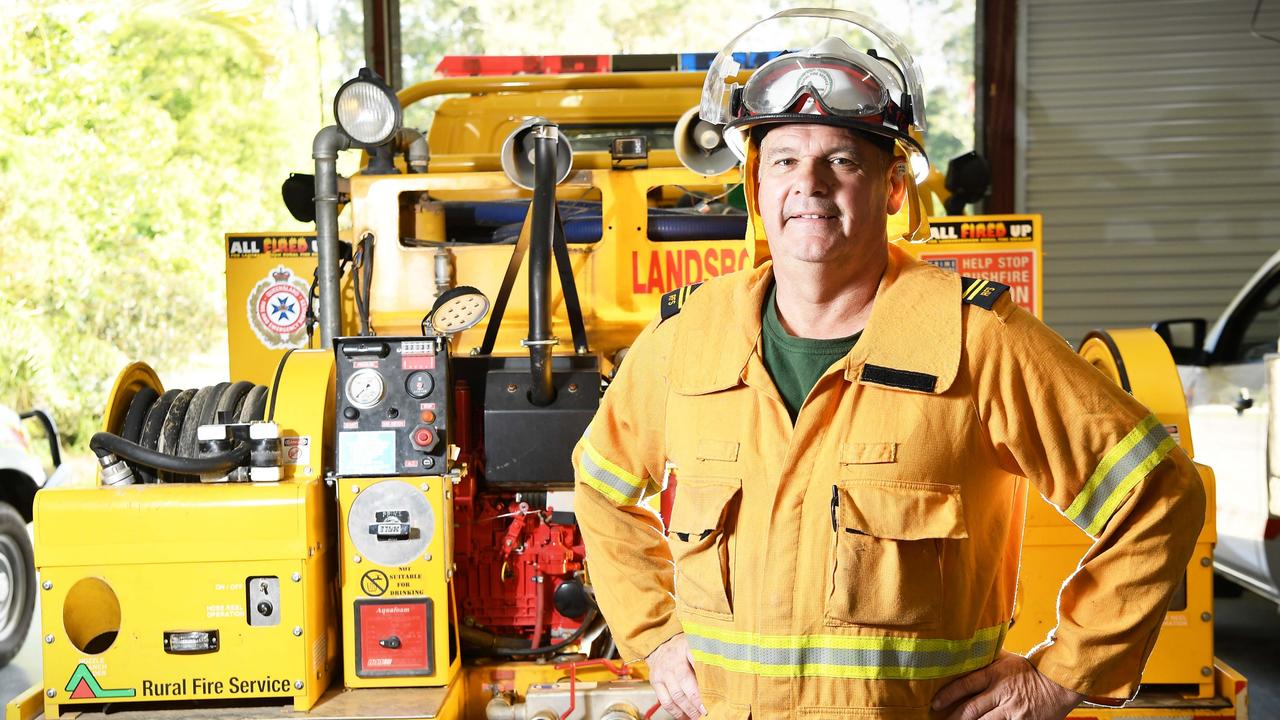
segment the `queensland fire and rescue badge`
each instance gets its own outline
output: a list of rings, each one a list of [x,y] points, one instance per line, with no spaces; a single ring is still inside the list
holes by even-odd
[[[300,347],[305,345],[305,323],[307,311],[309,286],[304,280],[295,276],[288,267],[281,265],[256,284],[248,295],[247,310],[250,325],[261,342],[270,349]]]

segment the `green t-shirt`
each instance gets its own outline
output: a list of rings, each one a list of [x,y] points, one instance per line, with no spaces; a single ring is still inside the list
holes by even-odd
[[[762,313],[762,337],[763,361],[788,410],[794,424],[801,406],[820,377],[836,362],[844,358],[857,341],[861,333],[839,339],[811,339],[792,336],[781,325],[775,301],[775,288],[770,287]]]

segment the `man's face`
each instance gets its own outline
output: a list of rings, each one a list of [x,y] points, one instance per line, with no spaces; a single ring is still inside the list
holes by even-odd
[[[774,263],[802,263],[859,262],[884,251],[886,217],[899,209],[905,193],[905,179],[896,172],[892,157],[849,129],[817,124],[788,124],[769,130],[762,143],[758,180],[758,204]]]

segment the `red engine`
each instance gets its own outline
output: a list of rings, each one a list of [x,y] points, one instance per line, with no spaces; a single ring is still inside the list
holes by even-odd
[[[588,617],[594,605],[585,588],[582,577],[584,550],[582,539],[572,515],[547,506],[546,493],[479,492],[475,469],[480,452],[468,445],[465,431],[459,433],[459,445],[469,457],[468,472],[455,489],[454,516],[456,605],[464,629],[463,640],[474,642],[478,636],[493,647],[522,646],[536,648],[550,646],[574,633]],[[470,404],[465,389],[459,389],[456,410],[464,418]]]

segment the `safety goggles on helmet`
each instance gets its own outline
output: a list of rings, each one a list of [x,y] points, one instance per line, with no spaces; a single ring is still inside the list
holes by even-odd
[[[874,57],[855,52],[837,39],[831,39],[848,50],[843,56],[807,53],[783,55],[767,63],[757,70],[741,90],[734,111],[735,121],[756,116],[792,113],[809,113],[863,119],[875,118],[895,129],[905,129],[911,122],[911,107],[903,108],[894,100],[893,95],[901,96],[900,83],[894,77],[885,77],[886,63]],[[857,62],[849,55],[860,55],[871,62]]]

